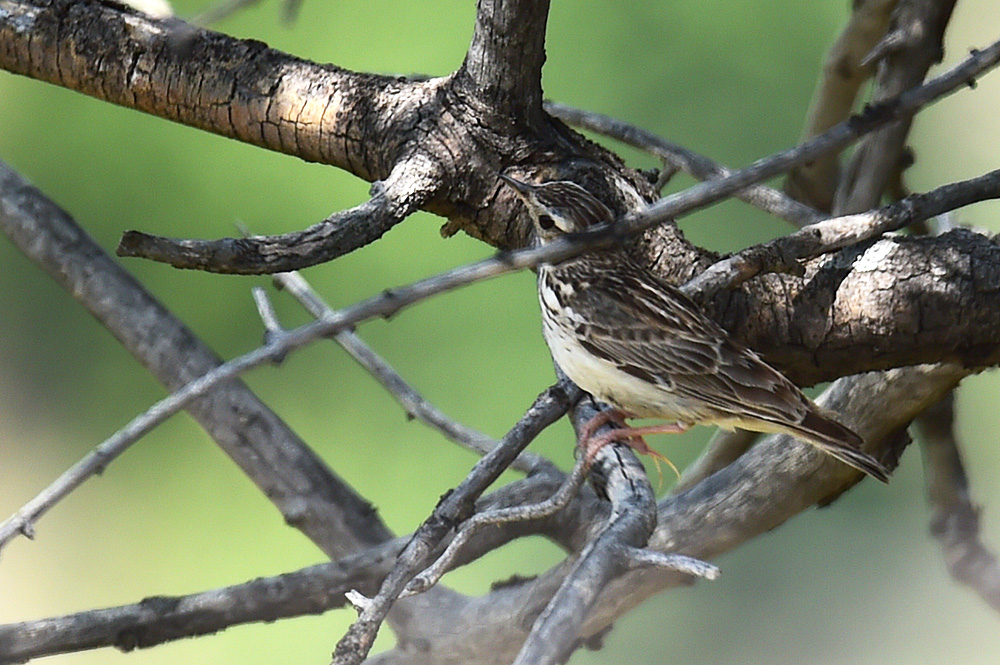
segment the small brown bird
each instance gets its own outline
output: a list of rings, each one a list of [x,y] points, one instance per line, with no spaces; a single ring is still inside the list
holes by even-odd
[[[679,290],[641,267],[618,248],[588,252],[559,263],[539,265],[538,281],[544,336],[555,361],[579,387],[615,408],[589,422],[580,437],[589,457],[611,440],[623,441],[643,452],[650,451],[640,435],[658,432],[681,432],[698,423],[796,436],[849,465],[887,483],[888,471],[876,459],[860,450],[862,439],[809,399],[784,376],[734,340]],[[552,181],[535,184],[500,175],[526,205],[541,243],[615,220],[609,208],[583,188],[571,181]],[[598,427],[610,420],[624,426],[624,418],[654,418],[671,422],[651,427],[617,429],[601,437],[591,437]]]

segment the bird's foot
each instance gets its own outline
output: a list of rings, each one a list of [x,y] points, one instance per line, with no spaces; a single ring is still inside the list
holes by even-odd
[[[666,462],[679,477],[679,471],[671,461],[648,445],[643,437],[647,434],[664,433],[682,433],[691,428],[690,424],[678,422],[644,427],[629,427],[624,420],[634,416],[621,410],[607,410],[598,414],[585,424],[580,435],[580,446],[588,466],[602,448],[612,442],[619,442],[632,448],[639,454],[652,456],[655,460]],[[595,431],[610,422],[620,426],[599,436],[594,436]]]

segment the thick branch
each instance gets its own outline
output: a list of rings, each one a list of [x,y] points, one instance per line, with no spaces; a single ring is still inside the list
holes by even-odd
[[[760,443],[734,463],[689,490],[660,502],[658,526],[648,546],[660,552],[681,552],[704,559],[712,558],[772,529],[819,501],[828,501],[860,479],[858,473],[802,443],[797,443],[784,436],[773,436]],[[527,635],[526,627],[542,611],[568,574],[573,562],[565,562],[534,579],[496,588],[489,594],[429,613],[421,627],[427,632],[409,634],[409,638],[429,647],[418,655],[404,649],[392,650],[371,661],[380,665],[401,665],[414,662],[438,665],[466,665],[473,662],[510,663]],[[886,462],[900,451],[891,446],[912,418],[947,393],[966,373],[952,366],[922,366],[837,381],[821,404],[840,413],[847,423],[858,428],[872,450],[882,450]],[[599,595],[582,628],[580,639],[599,634],[618,618],[650,596],[665,589],[689,583],[690,576],[664,570],[638,570],[610,582]],[[470,629],[482,639],[468,640]]]
[[[480,100],[487,102],[492,114],[517,119],[539,130],[543,126],[541,72],[545,57],[544,45],[549,0],[478,0],[476,23],[471,45],[456,80],[461,87],[469,87]]]
[[[926,362],[953,362],[972,370],[1000,364],[1000,244],[990,238],[961,228],[932,238],[895,236],[851,247],[808,264],[805,279],[773,275],[758,277],[750,298],[744,291],[721,293],[712,304],[720,321],[799,385],[807,385],[849,374]]]
[[[335,165],[367,180],[384,179],[400,155],[401,127],[412,127],[417,121],[409,115],[420,104],[413,101],[433,94],[441,80],[409,82],[397,78],[355,73],[330,65],[318,65],[268,48],[261,41],[243,40],[189,26],[176,19],[157,20],[128,9],[125,5],[88,0],[9,0],[0,16],[0,68],[73,89],[100,99],[311,161]]]

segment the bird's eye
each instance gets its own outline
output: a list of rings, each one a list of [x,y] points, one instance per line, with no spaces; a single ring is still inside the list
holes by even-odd
[[[547,231],[552,229],[555,227],[555,223],[552,218],[548,215],[539,215],[538,222],[541,229]]]

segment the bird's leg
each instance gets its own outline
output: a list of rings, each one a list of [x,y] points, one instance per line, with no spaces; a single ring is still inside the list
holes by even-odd
[[[620,411],[610,411],[599,414],[586,424],[581,437],[580,444],[586,456],[587,463],[591,462],[599,450],[609,443],[618,441],[634,449],[638,454],[644,454],[663,459],[666,459],[647,444],[643,437],[648,434],[667,433],[674,434],[686,432],[692,425],[679,422],[643,427],[630,427],[625,425],[624,421],[629,415]],[[623,427],[611,430],[599,436],[594,437],[593,433],[598,427],[609,422],[613,422]],[[603,419],[595,425],[592,424],[603,416]]]
[[[630,415],[620,409],[607,409],[599,412],[585,423],[581,431],[579,439],[581,446],[586,447],[587,442],[593,437],[595,432],[601,427],[609,423],[613,423],[624,429],[628,428],[625,420]]]

